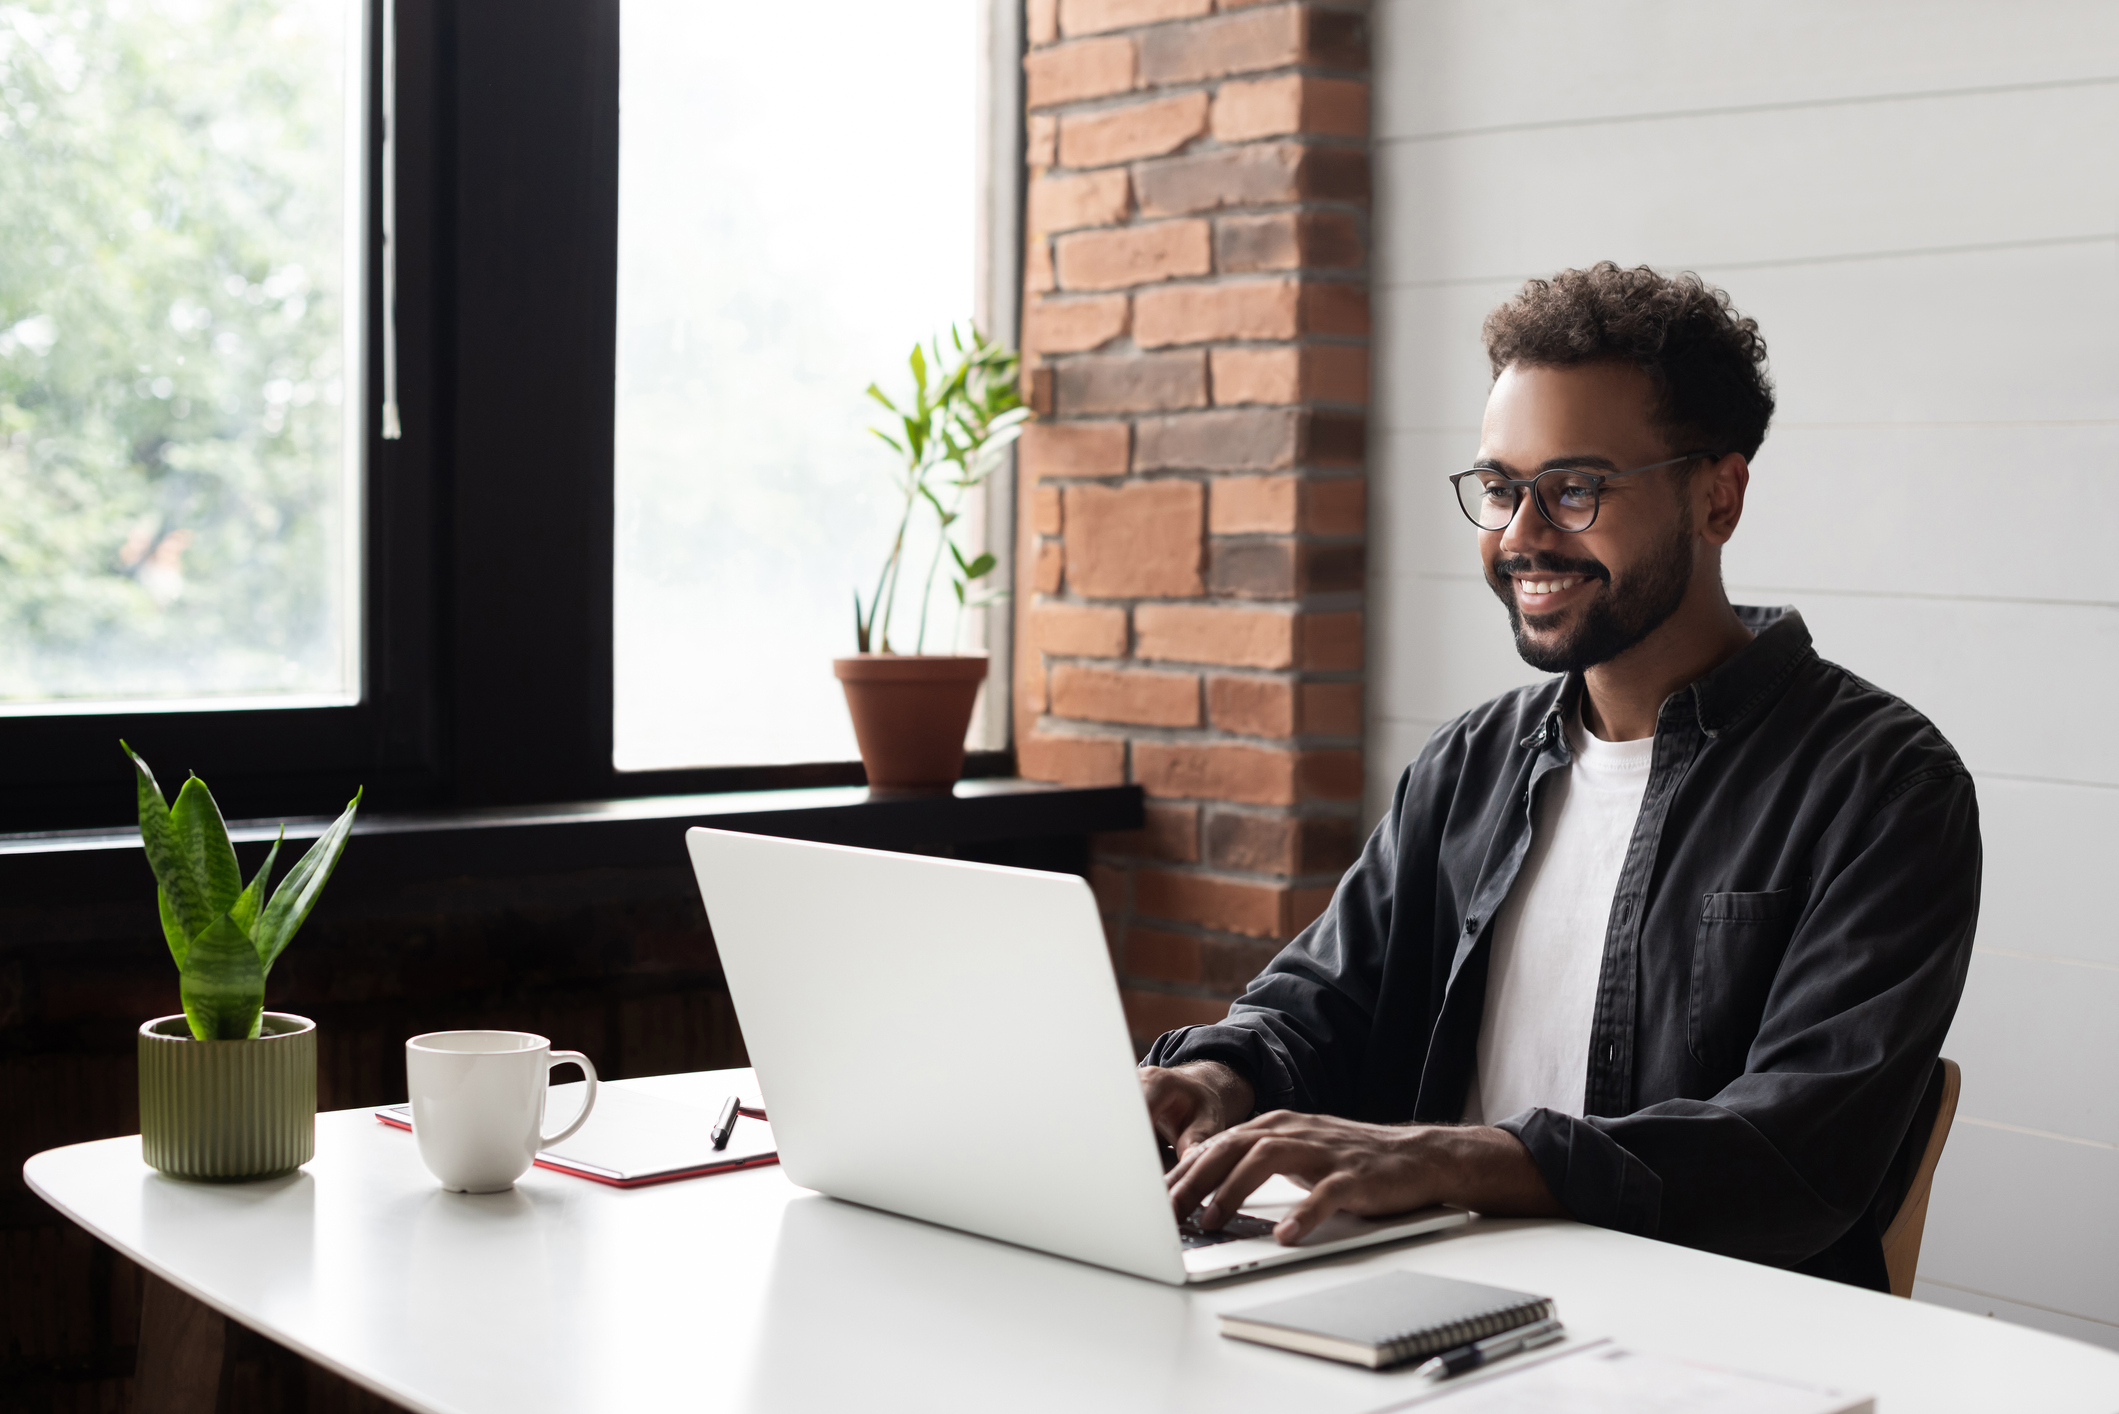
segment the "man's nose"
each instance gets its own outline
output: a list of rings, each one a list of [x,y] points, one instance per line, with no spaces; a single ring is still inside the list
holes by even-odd
[[[1504,556],[1531,556],[1540,551],[1549,551],[1555,549],[1559,533],[1539,510],[1527,487],[1512,521],[1502,533],[1499,548]]]

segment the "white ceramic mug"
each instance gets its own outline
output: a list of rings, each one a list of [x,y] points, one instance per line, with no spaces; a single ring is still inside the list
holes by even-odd
[[[450,1192],[487,1193],[506,1190],[531,1167],[537,1153],[571,1136],[587,1121],[596,1101],[598,1080],[594,1065],[578,1051],[553,1051],[548,1038],[521,1031],[466,1030],[425,1033],[406,1042],[407,1075],[415,1138],[424,1164]],[[550,1069],[567,1063],[578,1064],[588,1081],[580,1113],[558,1134],[541,1133]]]

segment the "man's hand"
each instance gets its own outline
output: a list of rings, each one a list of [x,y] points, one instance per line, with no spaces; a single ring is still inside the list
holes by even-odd
[[[1149,1113],[1158,1137],[1171,1146],[1180,1160],[1203,1140],[1248,1117],[1254,1103],[1254,1088],[1230,1067],[1214,1061],[1201,1061],[1170,1068],[1146,1066],[1138,1071]]]
[[[1495,1215],[1552,1216],[1562,1212],[1523,1145],[1505,1130],[1475,1126],[1386,1126],[1277,1110],[1190,1145],[1166,1177],[1175,1210],[1180,1219],[1204,1202],[1198,1221],[1203,1228],[1219,1229],[1269,1176],[1283,1173],[1310,1191],[1275,1227],[1276,1239],[1294,1245],[1335,1212],[1374,1216],[1403,1212],[1437,1203],[1451,1203]]]

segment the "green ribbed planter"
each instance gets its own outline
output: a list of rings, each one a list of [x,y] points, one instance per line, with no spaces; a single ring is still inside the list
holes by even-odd
[[[239,1181],[289,1173],[313,1158],[317,1063],[315,1023],[299,1016],[266,1012],[258,1039],[202,1042],[193,1039],[183,1014],[160,1018],[142,1025],[139,1034],[139,1083],[143,1157],[150,1166],[176,1178],[207,1181]]]

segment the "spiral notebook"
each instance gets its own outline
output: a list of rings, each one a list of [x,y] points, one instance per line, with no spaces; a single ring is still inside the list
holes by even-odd
[[[1554,1315],[1551,1298],[1421,1273],[1397,1271],[1287,1300],[1220,1314],[1221,1335],[1378,1369],[1429,1357]]]

